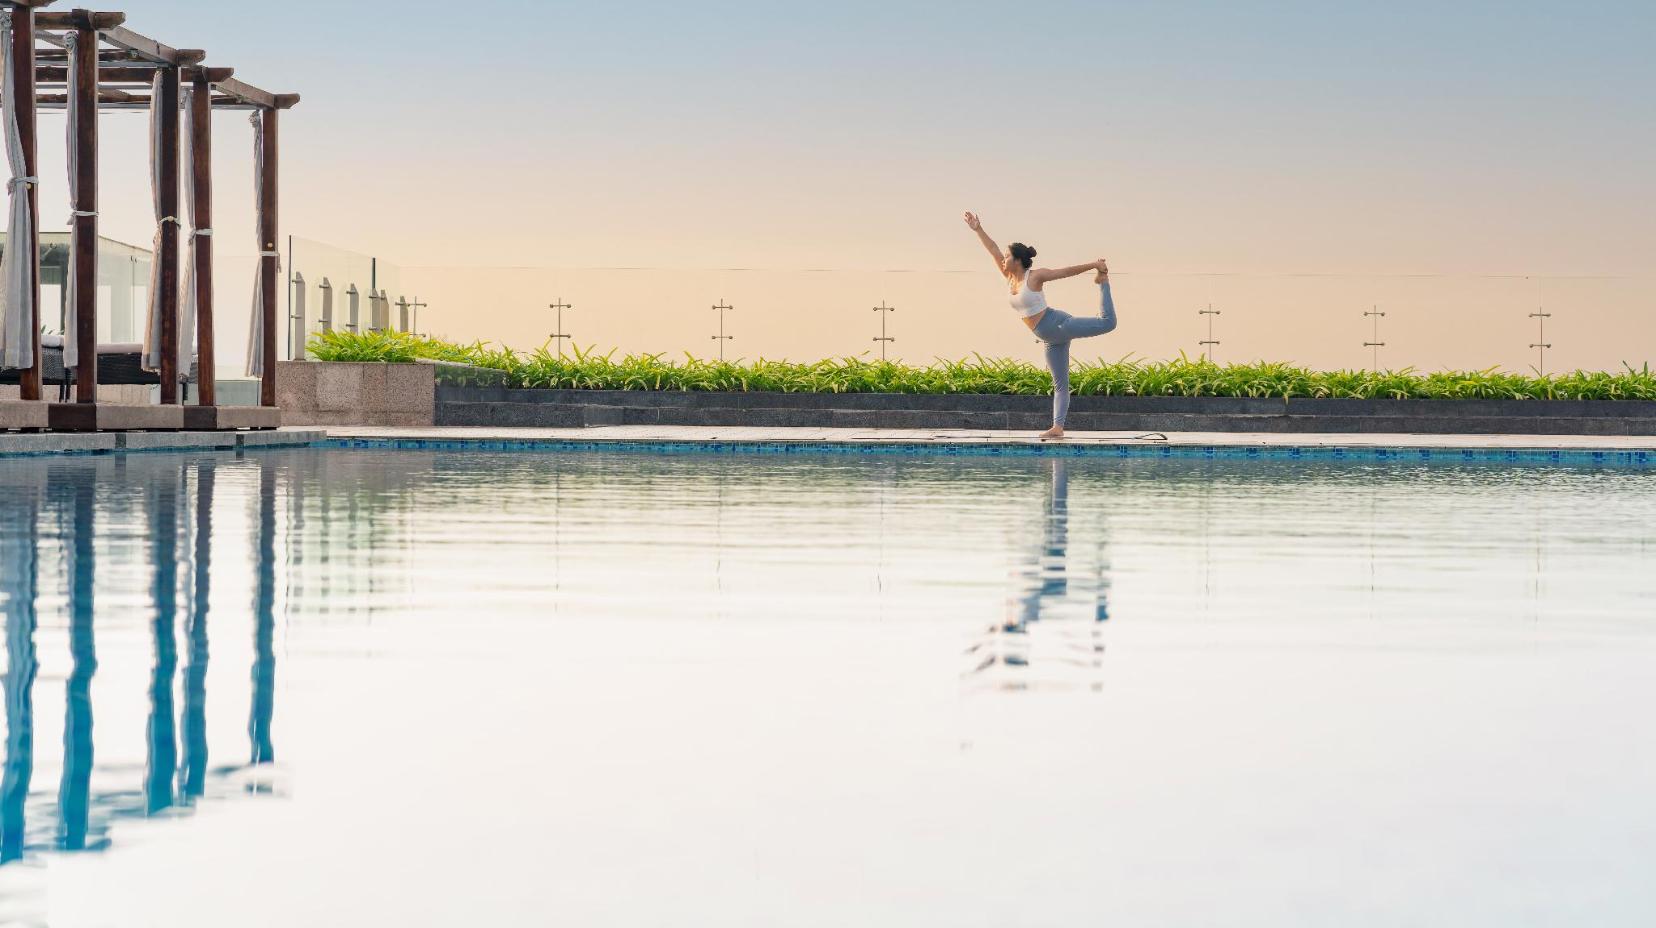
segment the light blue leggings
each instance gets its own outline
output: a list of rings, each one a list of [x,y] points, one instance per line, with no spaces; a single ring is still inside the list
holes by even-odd
[[[1034,330],[1034,334],[1045,344],[1045,355],[1054,383],[1053,424],[1062,427],[1066,419],[1070,404],[1070,344],[1072,340],[1106,334],[1117,327],[1117,319],[1109,282],[1101,282],[1101,308],[1099,317],[1077,317],[1057,309],[1049,308]]]

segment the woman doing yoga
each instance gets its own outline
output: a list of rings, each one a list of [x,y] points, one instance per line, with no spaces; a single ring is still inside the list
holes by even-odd
[[[999,247],[983,230],[979,217],[966,211],[965,221],[992,256],[1008,284],[1011,293],[1010,304],[1028,327],[1045,346],[1046,359],[1054,382],[1053,425],[1039,436],[1044,439],[1062,438],[1070,400],[1069,373],[1070,344],[1072,340],[1105,334],[1115,329],[1117,323],[1105,260],[1054,269],[1031,267],[1037,250],[1022,243],[1013,243],[1004,256]],[[1045,283],[1078,275],[1090,270],[1095,271],[1095,281],[1101,288],[1100,316],[1075,316],[1048,306],[1043,289]]]

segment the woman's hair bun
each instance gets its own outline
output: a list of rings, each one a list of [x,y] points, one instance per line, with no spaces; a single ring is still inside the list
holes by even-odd
[[[1014,242],[1009,246],[1009,250],[1011,257],[1021,262],[1027,268],[1031,266],[1031,262],[1037,255],[1036,249],[1021,242]]]

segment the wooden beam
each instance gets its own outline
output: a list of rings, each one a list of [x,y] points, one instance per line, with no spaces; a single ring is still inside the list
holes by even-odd
[[[103,103],[119,103],[148,105],[151,96],[147,94],[139,95],[114,88],[100,87],[98,91],[98,102]],[[68,98],[68,93],[36,93],[36,104],[51,105],[62,105],[66,103]]]
[[[31,0],[15,4],[11,10],[12,38],[11,60],[17,99],[23,103],[14,109],[23,155],[23,175],[37,177],[35,92],[34,81],[34,5],[45,5]],[[29,264],[28,300],[29,336],[32,342],[32,366],[19,372],[19,397],[25,400],[42,399],[42,379],[43,363],[40,333],[41,328],[38,198],[35,184],[25,184],[11,194],[26,196],[31,220],[31,236],[28,242],[7,242],[5,246],[17,255],[27,253]]]
[[[149,107],[149,96],[134,95],[129,102],[111,102],[107,101],[100,103],[99,110],[103,112],[114,111],[147,111]],[[265,108],[231,98],[215,96],[211,104],[214,110],[261,111]],[[66,94],[56,94],[54,95],[37,95],[37,109],[43,111],[60,111],[65,109]]]
[[[299,94],[274,94],[232,78],[212,82],[213,89],[223,94],[265,109],[287,109],[297,104],[299,100]]]
[[[223,94],[266,108],[275,108],[276,103],[274,95],[233,78],[225,80],[213,82],[213,89]]]
[[[130,83],[148,86],[151,82],[157,68],[151,66],[105,65],[99,68],[100,82],[106,85],[113,83]],[[67,62],[63,64],[37,64],[36,73],[37,83],[41,85],[66,83],[70,78],[68,73]]]
[[[278,109],[266,109],[259,112],[262,125],[260,158],[262,167],[258,196],[257,221],[261,253],[260,268],[263,339],[263,363],[260,406],[276,407],[277,331],[277,310],[278,260],[274,255],[277,250],[278,208]]]
[[[209,67],[194,66],[183,69],[183,79],[188,82],[195,83],[199,81],[211,82],[228,80],[232,78],[235,69],[231,67]]]
[[[98,59],[101,63],[120,66],[145,66],[153,68],[166,65],[166,62],[158,62],[144,57],[136,52],[122,48],[115,49],[99,49]],[[67,53],[60,48],[48,48],[37,50],[37,61],[63,65],[67,60]],[[51,43],[53,39],[44,33],[40,38]]]
[[[68,12],[40,13],[36,15],[36,28],[74,31],[82,29],[104,30],[123,25],[127,15],[122,12],[97,12],[81,9],[76,9]]]
[[[74,275],[76,300],[73,308],[78,355],[75,402],[95,405],[98,378],[96,332],[98,234],[97,206],[98,202],[98,113],[96,103],[100,70],[93,52],[99,43],[93,28],[83,27],[75,32],[78,48],[88,52],[77,58],[72,91],[76,96],[77,110],[73,141],[75,148],[75,188],[73,192],[73,208],[76,213],[71,220],[74,262],[69,272]]]
[[[193,202],[192,230],[212,230],[211,115],[209,76],[211,69],[192,69],[193,73],[190,115],[190,141]],[[193,268],[196,309],[198,371],[197,384],[198,406],[216,406],[215,383],[215,340],[212,274],[213,239],[211,235],[193,235]]]
[[[160,313],[160,403],[167,406],[178,403],[179,370],[178,293],[178,221],[162,221],[160,225],[160,249],[156,258],[159,267],[157,308]],[[179,217],[179,71],[176,67],[160,70],[158,85],[159,105],[156,109],[158,124],[157,172],[159,176],[159,209],[163,217]]]
[[[183,66],[198,64],[205,56],[205,51],[198,49],[175,49],[121,26],[116,26],[102,31],[103,40],[118,48],[130,51],[145,59],[166,65]]]

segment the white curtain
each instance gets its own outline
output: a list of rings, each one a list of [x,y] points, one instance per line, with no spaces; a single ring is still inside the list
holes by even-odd
[[[162,242],[162,229],[166,218],[162,212],[160,167],[161,157],[160,113],[162,93],[162,76],[158,69],[152,81],[149,114],[150,155],[150,176],[152,192],[152,204],[156,227],[154,234],[142,365],[145,370],[159,371],[161,362],[161,333],[162,325],[160,281]]]
[[[78,210],[78,197],[76,129],[79,116],[74,83],[79,42],[79,31],[65,32],[69,81],[66,128],[68,186],[70,198],[70,246],[68,268],[65,277],[65,298],[63,363],[66,369],[74,369],[78,364],[78,317],[77,310],[76,237],[73,232],[79,217],[96,214]]]
[[[195,332],[198,310],[195,281],[195,269],[199,236],[211,235],[211,229],[195,228],[195,190],[193,184],[193,134],[194,120],[192,102],[194,91],[192,87],[187,86],[181,89],[181,104],[186,117],[183,127],[182,138],[181,168],[183,196],[181,210],[190,219],[191,229],[180,279],[178,335],[178,370],[181,378],[187,376],[195,355],[196,341]],[[211,283],[210,274],[207,283]]]
[[[274,256],[274,252],[267,253],[259,236],[256,219],[255,235],[259,245],[256,250],[255,281],[247,351],[246,374],[251,377],[261,377],[264,371],[263,358],[264,343],[263,314],[263,257]],[[255,155],[254,185],[256,201],[262,200],[264,170],[263,157],[263,128],[261,111],[255,110],[249,115],[252,124]]]
[[[10,11],[0,14],[0,67],[4,72],[0,82],[0,108],[3,115],[6,155],[11,177],[7,185],[10,202],[6,242],[0,260],[0,366],[23,369],[34,366],[33,339],[37,322],[34,316],[32,276],[38,253],[30,249],[19,248],[18,243],[35,243],[29,208],[28,189],[37,179],[26,175],[25,158],[17,119],[16,88],[11,62],[12,24]]]

